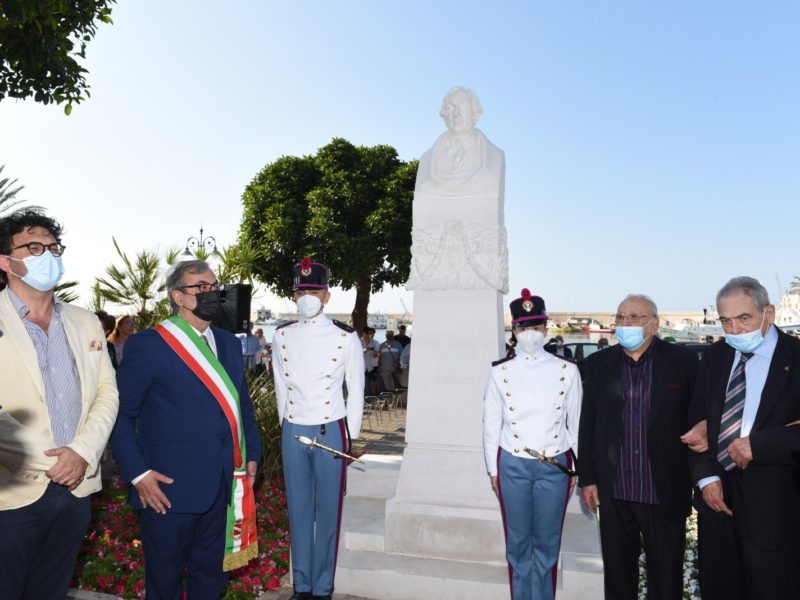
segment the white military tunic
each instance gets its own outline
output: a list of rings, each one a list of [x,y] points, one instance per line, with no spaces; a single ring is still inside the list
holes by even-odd
[[[302,425],[319,425],[334,422],[346,416],[351,439],[358,439],[362,420],[364,396],[364,364],[362,346],[356,332],[343,330],[324,314],[320,314],[310,319],[302,318],[298,321],[275,331],[272,347],[275,389],[279,419]],[[348,397],[345,405],[342,382],[347,383]]]
[[[526,459],[535,460],[523,449],[527,447],[553,457],[570,449],[578,450],[578,432],[582,395],[582,384],[577,366],[573,363],[551,354],[543,349],[532,355],[526,354],[518,348],[516,357],[500,361],[492,367],[484,396],[483,425],[484,451],[487,470],[490,476],[497,476],[497,457],[499,447],[514,455]]]

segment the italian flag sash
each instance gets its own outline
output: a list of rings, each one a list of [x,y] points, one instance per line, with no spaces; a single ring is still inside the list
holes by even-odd
[[[224,368],[209,347],[182,317],[173,315],[153,328],[209,390],[218,402],[230,425],[233,442],[233,476],[231,502],[228,506],[223,571],[228,571],[242,567],[258,555],[256,520],[254,493],[246,473],[246,450],[238,392]]]

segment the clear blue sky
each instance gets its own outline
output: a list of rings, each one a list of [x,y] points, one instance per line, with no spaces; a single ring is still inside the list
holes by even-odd
[[[240,193],[261,167],[282,155],[312,153],[338,135],[362,145],[391,144],[404,159],[418,158],[445,128],[437,113],[443,94],[456,83],[476,90],[486,111],[478,125],[507,154],[506,203],[512,294],[525,286],[544,296],[551,311],[612,310],[626,292],[648,292],[663,309],[701,309],[730,276],[747,273],[760,278],[774,296],[800,272],[796,242],[800,225],[800,4],[793,2],[603,2],[329,1],[237,2],[121,0],[113,10],[114,26],[102,26],[86,60],[92,97],[66,117],[61,108],[7,100],[0,102],[0,165],[27,187],[22,197],[46,207],[67,225],[66,275],[80,280],[83,296],[113,257],[112,234],[127,251],[181,245],[203,225],[222,245],[234,242],[241,215]],[[373,297],[371,310],[401,311],[396,290]],[[349,312],[353,295],[340,293],[330,308]],[[289,306],[266,297],[256,303],[283,310]]]

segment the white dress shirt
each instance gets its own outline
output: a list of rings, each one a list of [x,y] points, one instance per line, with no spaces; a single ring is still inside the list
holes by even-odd
[[[745,364],[746,395],[743,410],[740,437],[748,437],[754,424],[773,355],[775,351],[778,339],[778,335],[774,325],[770,325],[765,340],[755,351]],[[701,490],[709,483],[720,480],[718,476],[711,476],[697,481]],[[735,354],[728,380],[729,381],[738,365],[742,354],[737,350]]]

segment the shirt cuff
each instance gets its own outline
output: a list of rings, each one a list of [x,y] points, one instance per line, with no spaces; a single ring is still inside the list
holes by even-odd
[[[717,476],[711,476],[702,479],[697,482],[697,486],[702,490],[705,486],[716,481],[720,481],[720,478]]]
[[[134,485],[136,484],[152,471],[153,470],[148,470],[136,477],[131,481],[131,484]]]

